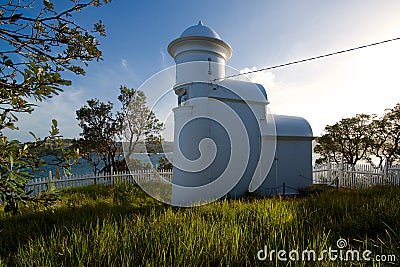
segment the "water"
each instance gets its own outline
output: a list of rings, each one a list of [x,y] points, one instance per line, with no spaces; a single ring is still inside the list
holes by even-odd
[[[70,172],[74,175],[86,175],[88,174],[93,175],[93,171],[92,167],[88,161],[83,158],[79,158],[78,162],[71,167]],[[164,157],[166,154],[149,154],[140,153],[136,154],[133,154],[131,157],[142,161],[142,163],[151,163],[155,167],[158,162],[159,158]],[[48,177],[50,170],[54,176],[56,173],[57,166],[50,166],[48,165],[41,168],[36,172],[34,174],[34,178],[41,178]],[[55,157],[47,156],[42,158],[46,161],[50,161]],[[64,176],[63,170],[60,168],[58,168],[61,176]],[[102,169],[104,167],[104,163],[99,164],[99,169]],[[150,158],[150,162],[149,161]]]

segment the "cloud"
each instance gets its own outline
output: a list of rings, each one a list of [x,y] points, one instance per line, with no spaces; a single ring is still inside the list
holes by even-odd
[[[331,125],[343,118],[351,117],[359,113],[376,114],[382,114],[385,108],[391,108],[399,102],[400,96],[400,80],[398,75],[400,48],[399,44],[393,43],[384,46],[371,48],[360,51],[326,59],[313,61],[306,64],[300,64],[285,68],[277,69],[272,72],[257,72],[246,75],[254,82],[261,83],[266,89],[270,103],[271,113],[303,117],[310,122],[315,136],[321,134],[326,125]],[[256,66],[240,70],[244,72],[257,70]]]
[[[264,86],[267,90],[270,89],[276,89],[279,87],[275,80],[275,75],[271,72],[263,71],[259,71],[261,72],[255,72],[244,75],[251,81],[255,83],[258,83]],[[252,68],[244,68],[240,70],[240,73],[246,73],[254,71],[257,71],[257,69],[254,65]]]
[[[336,120],[335,113],[320,112],[330,104],[325,103],[326,99],[335,99],[338,97],[328,84],[333,84],[330,77],[320,77],[315,71],[313,75],[302,71],[300,72],[291,70],[282,70],[275,73],[265,71],[246,74],[246,77],[253,82],[262,84],[265,88],[270,102],[269,106],[270,110],[273,114],[278,114],[303,117],[310,122],[315,134],[319,135],[324,126],[328,123]],[[298,79],[297,73],[305,75],[313,76],[313,79],[302,80]],[[258,70],[256,67],[240,69],[240,73],[245,73]],[[278,75],[279,83],[276,75]]]
[[[76,116],[76,110],[80,108],[85,102],[83,94],[84,89],[68,88],[59,95],[39,103],[32,114],[18,114],[19,121],[16,123],[20,130],[16,131],[6,131],[6,135],[13,139],[17,139],[21,141],[32,141],[32,137],[29,133],[30,130],[38,137],[48,136],[51,125],[51,120],[55,118],[58,122],[58,126],[60,130],[60,134],[67,138],[79,136],[80,130]]]
[[[161,59],[162,57],[162,64],[164,68],[166,65],[166,52],[165,54],[164,49],[162,46],[160,49]]]
[[[121,65],[126,69],[128,69],[128,61],[125,59],[121,59]]]

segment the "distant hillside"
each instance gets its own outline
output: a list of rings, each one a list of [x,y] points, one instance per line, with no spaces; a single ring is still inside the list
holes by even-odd
[[[162,146],[158,145],[153,145],[155,146],[149,145],[148,144],[147,149],[144,143],[140,143],[136,145],[135,149],[135,153],[153,153],[153,150],[158,153],[169,153],[173,152],[173,142],[172,142],[167,141],[163,142]]]

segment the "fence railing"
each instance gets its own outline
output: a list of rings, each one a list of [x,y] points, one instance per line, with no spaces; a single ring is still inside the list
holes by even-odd
[[[313,166],[313,184],[325,184],[338,187],[357,188],[364,188],[379,185],[395,185],[400,186],[400,165],[396,166],[385,166],[381,168],[377,168],[367,164],[358,164],[354,166],[347,164],[326,163],[328,164],[320,164]],[[28,182],[25,189],[35,194],[52,187],[59,189],[71,187],[76,187],[97,184],[105,184],[112,185],[117,182],[126,182],[137,183],[140,181],[158,181],[167,183],[172,181],[172,170],[157,170],[150,169],[146,170],[141,170],[121,172],[116,172],[98,175],[82,175],[64,176],[58,179],[53,177],[50,171],[49,176],[44,178],[35,178]]]
[[[171,182],[172,178],[172,170],[157,170],[147,169],[145,170],[141,170],[121,172],[115,172],[106,174],[96,175],[91,174],[89,175],[77,175],[60,177],[59,179],[54,178],[51,172],[49,172],[49,176],[44,178],[37,178],[33,179],[27,183],[26,188],[27,192],[32,191],[32,194],[36,194],[44,190],[51,188],[55,188],[59,189],[71,187],[76,187],[89,185],[96,184],[105,184],[112,185],[117,182],[128,182],[135,183],[147,181],[152,181]]]
[[[400,166],[389,166],[385,165],[380,168],[367,164],[358,164],[354,165],[340,163],[340,164],[328,162],[330,163],[319,165],[315,165],[313,168],[313,184],[326,184],[339,187],[356,188],[363,188],[380,185],[400,185]]]

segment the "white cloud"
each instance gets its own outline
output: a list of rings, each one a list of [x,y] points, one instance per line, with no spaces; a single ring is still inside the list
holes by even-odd
[[[19,120],[17,124],[20,130],[16,131],[6,131],[6,135],[13,139],[17,139],[23,141],[32,141],[32,138],[28,131],[31,131],[38,137],[48,136],[51,125],[51,120],[56,119],[60,130],[60,134],[67,138],[78,137],[80,130],[76,116],[76,110],[80,108],[85,102],[83,98],[83,89],[68,88],[59,95],[43,102],[39,103],[32,114],[18,114]]]
[[[249,74],[251,80],[263,84],[267,91],[271,112],[275,114],[282,114],[302,117],[308,120],[311,125],[315,136],[320,135],[326,125],[334,123],[345,117],[351,117],[359,113],[376,114],[382,114],[385,108],[390,108],[400,101],[400,79],[397,73],[400,66],[398,59],[400,44],[391,44],[384,47],[369,48],[359,52],[315,61],[305,64],[300,64],[276,70],[272,73],[260,72]],[[256,67],[241,70],[241,72],[256,70]]]
[[[164,51],[164,47],[161,47],[160,50],[160,52],[162,60],[162,66],[165,67],[166,67],[166,53]]]
[[[121,59],[121,65],[126,69],[128,69],[128,61],[125,59]]]
[[[258,72],[254,72],[253,71],[257,71],[257,69],[254,65],[252,68],[244,68],[240,70],[240,73],[244,73],[253,72],[245,75],[245,76],[253,82],[258,83],[262,85],[267,89],[276,89],[279,87],[275,80],[275,76],[272,72],[262,71]]]

